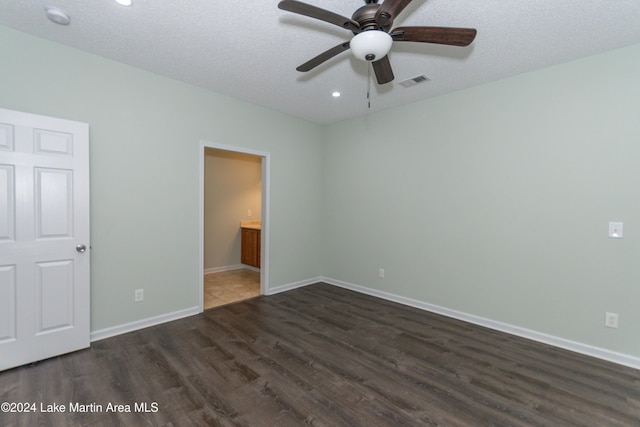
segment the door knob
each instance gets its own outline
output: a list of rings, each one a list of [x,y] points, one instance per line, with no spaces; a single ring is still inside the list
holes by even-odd
[[[80,244],[76,246],[76,251],[80,253],[84,253],[86,250],[86,246],[84,244]]]

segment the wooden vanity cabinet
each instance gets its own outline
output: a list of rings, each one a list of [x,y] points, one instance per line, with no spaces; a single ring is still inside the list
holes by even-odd
[[[241,228],[241,263],[247,265],[260,268],[260,258],[261,236],[261,229],[245,228]]]

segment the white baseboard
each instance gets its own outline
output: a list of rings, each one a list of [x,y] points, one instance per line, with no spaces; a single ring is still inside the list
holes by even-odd
[[[435,305],[385,292],[322,276],[318,281],[387,300],[438,314],[514,335],[568,350],[633,368],[640,369],[640,358],[625,354],[558,337],[497,321]]]
[[[200,313],[198,306],[191,308],[177,311],[153,317],[132,322],[91,332],[90,339],[92,342],[141,329],[190,316]]]
[[[94,331],[90,333],[90,341],[92,342],[116,336],[122,334],[157,325],[163,323],[168,322],[201,313],[198,307],[191,308],[177,311],[111,327]],[[260,272],[260,270],[250,266],[240,264],[204,270],[204,274],[242,269],[247,269]],[[269,292],[268,295],[303,286],[320,281],[320,277],[307,281],[283,286],[276,289],[284,288],[283,289]]]
[[[222,272],[244,269],[260,273],[260,269],[255,267],[243,264],[237,264],[233,265],[218,267],[204,269],[203,274],[219,273]]]
[[[409,298],[326,277],[318,277],[275,287],[267,290],[265,294],[269,296],[321,282],[420,309],[525,338],[622,365],[640,369],[640,358],[633,356],[546,334],[528,329],[466,313],[440,306]],[[92,342],[190,316],[200,313],[198,306],[174,312],[91,332],[90,338]],[[240,268],[248,268],[241,264]]]
[[[243,264],[241,264],[241,269],[244,269],[252,271],[259,273],[261,272],[260,268],[258,268],[251,266]]]
[[[234,265],[225,266],[210,268],[205,268],[204,270],[204,274],[216,273],[243,269],[246,267],[242,264],[236,264]]]
[[[101,340],[126,333],[168,322],[201,313],[198,307],[193,307],[188,309],[173,312],[145,319],[94,331],[90,333],[90,342]],[[323,278],[317,277],[315,278],[293,283],[276,287],[268,290],[264,295],[271,295],[320,282]],[[250,266],[240,264],[236,266],[219,267],[225,270],[205,271],[205,274],[214,272],[229,271],[240,269],[251,269],[259,272],[260,270]]]
[[[298,288],[324,281],[322,277],[317,277],[315,278],[308,279],[301,281],[292,283],[271,288],[266,291],[265,295],[273,295]]]

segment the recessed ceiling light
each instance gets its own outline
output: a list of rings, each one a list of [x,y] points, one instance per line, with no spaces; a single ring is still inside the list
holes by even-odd
[[[132,4],[132,0],[114,0],[119,4],[125,6],[131,6]]]
[[[332,94],[333,97],[336,98],[337,98],[341,96],[341,93],[337,91],[334,91]]]
[[[53,22],[62,25],[68,25],[70,22],[70,18],[68,14],[64,10],[54,7],[49,6],[45,8],[46,16]]]

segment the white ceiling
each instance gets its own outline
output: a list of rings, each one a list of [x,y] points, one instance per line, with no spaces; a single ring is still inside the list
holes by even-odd
[[[140,68],[319,123],[329,123],[408,103],[513,75],[640,42],[640,0],[414,0],[396,19],[394,26],[451,26],[477,28],[478,34],[474,42],[466,48],[415,43],[395,43],[389,55],[396,80],[382,87],[372,83],[371,110],[366,101],[368,64],[356,60],[347,51],[308,73],[299,73],[295,68],[323,51],[349,39],[353,34],[332,24],[277,9],[278,0],[133,0],[133,7],[123,7],[110,0],[0,0],[0,24]],[[363,0],[308,0],[307,3],[350,17],[355,9],[365,4]],[[45,17],[44,6],[59,6],[71,16],[70,26],[53,24]],[[422,74],[428,75],[430,81],[405,89],[398,82]],[[343,95],[336,99],[330,95],[337,90]]]

